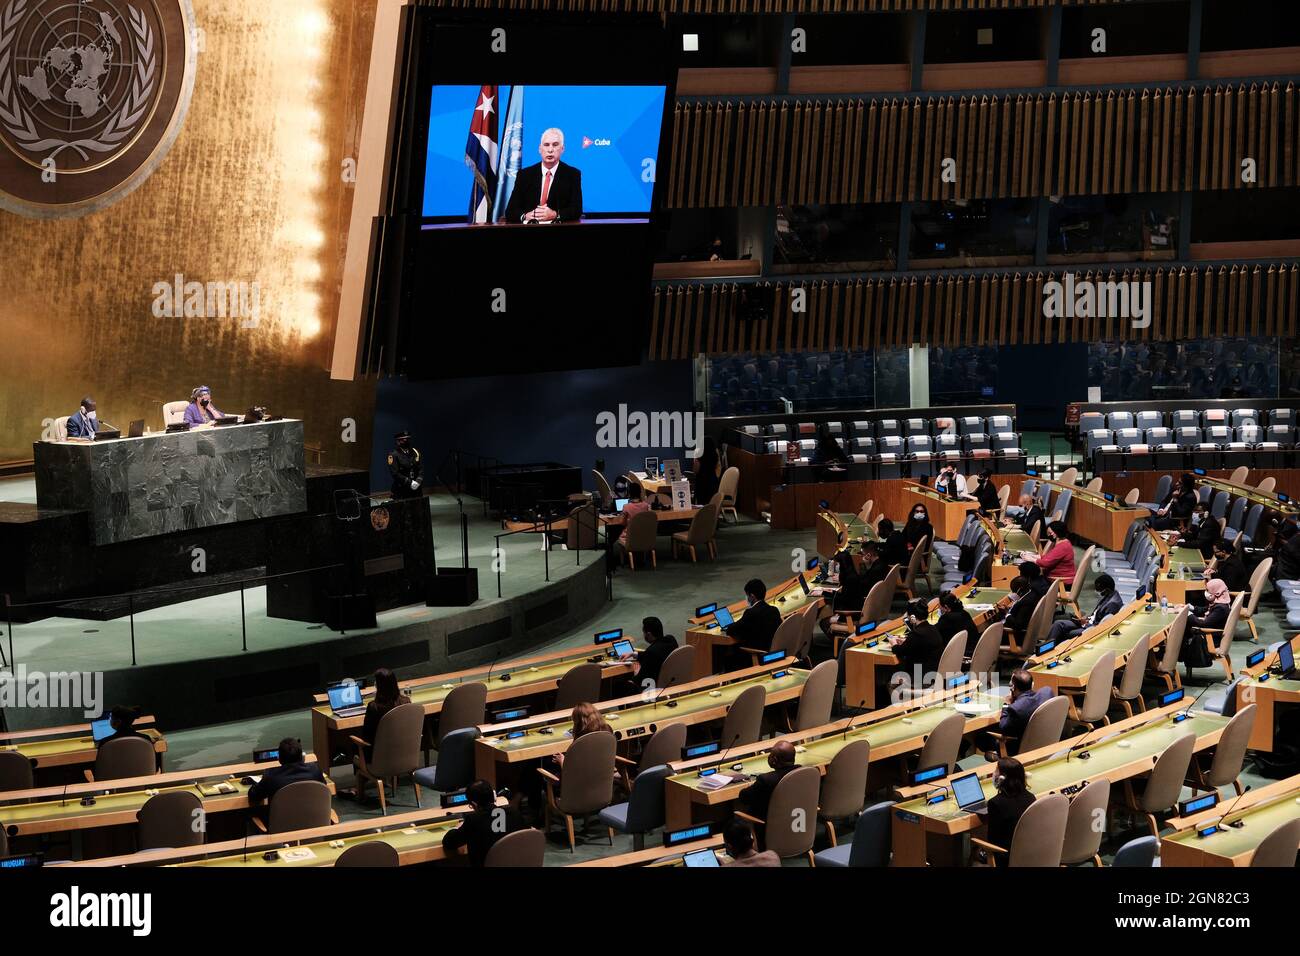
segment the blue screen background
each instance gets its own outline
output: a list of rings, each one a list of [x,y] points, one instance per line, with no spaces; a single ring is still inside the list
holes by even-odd
[[[649,213],[655,183],[641,181],[644,159],[657,161],[665,92],[664,86],[529,86],[524,87],[523,142],[520,169],[539,163],[538,145],[543,131],[553,126],[563,130],[566,148],[561,161],[578,169],[582,175],[584,213]],[[423,211],[425,217],[467,217],[473,178],[463,159],[472,115],[480,86],[435,86],[432,91]],[[498,87],[498,132],[500,136],[511,87]],[[612,145],[583,147],[583,137],[593,140],[608,139]]]

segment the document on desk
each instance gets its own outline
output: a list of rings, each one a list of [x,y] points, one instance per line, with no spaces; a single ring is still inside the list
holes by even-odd
[[[285,862],[291,863],[314,859],[317,857],[314,851],[307,847],[299,847],[291,849],[281,850],[279,854],[280,859]]]
[[[736,782],[737,778],[720,773],[716,773],[700,779],[700,785],[703,790],[710,791],[720,789]]]

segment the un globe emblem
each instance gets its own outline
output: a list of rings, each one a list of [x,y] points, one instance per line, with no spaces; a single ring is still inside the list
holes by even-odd
[[[42,218],[77,216],[103,208],[135,189],[153,172],[177,136],[193,91],[196,60],[192,39],[194,21],[190,0],[0,0],[0,144],[0,208]]]

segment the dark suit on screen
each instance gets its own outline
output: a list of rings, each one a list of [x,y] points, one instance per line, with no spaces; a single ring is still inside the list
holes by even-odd
[[[557,213],[559,222],[576,222],[581,219],[583,208],[581,180],[581,172],[573,166],[561,162],[556,165],[552,184],[546,205]],[[507,206],[505,222],[518,223],[540,203],[542,188],[542,165],[540,162],[523,169],[517,174],[515,186]]]

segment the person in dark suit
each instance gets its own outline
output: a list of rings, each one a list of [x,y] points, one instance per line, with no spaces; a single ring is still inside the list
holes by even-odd
[[[1023,637],[1035,608],[1041,596],[1031,588],[1029,581],[1022,576],[1018,576],[1010,581],[1010,590],[1015,595],[1015,599],[1006,612],[1004,623],[1004,631],[1014,635],[1017,642]]]
[[[524,821],[512,806],[496,807],[496,793],[488,782],[480,779],[473,782],[466,788],[466,795],[473,810],[463,817],[459,826],[445,834],[442,845],[451,854],[463,847],[467,848],[468,861],[472,867],[483,867],[489,851],[501,838],[508,834],[524,828]]]
[[[317,762],[306,763],[301,742],[298,738],[288,737],[280,741],[278,749],[280,766],[269,769],[262,776],[260,780],[253,784],[248,793],[249,803],[265,800],[268,805],[275,794],[288,785],[302,781],[312,781],[325,782],[324,776]]]
[[[96,743],[97,749],[112,740],[130,737],[137,737],[148,740],[152,743],[152,738],[134,730],[134,723],[142,714],[141,708],[137,706],[129,706],[119,705],[112,708],[109,714],[110,724],[114,732]]]
[[[1023,735],[1030,718],[1040,705],[1053,696],[1053,689],[1049,686],[1034,690],[1031,676],[1027,670],[1019,668],[1011,674],[1011,688],[1007,704],[1003,706],[996,732],[1007,738],[1007,750],[1014,755],[1019,751],[1019,740]],[[994,748],[996,741],[986,733],[982,733],[977,739],[977,746],[986,751],[986,760],[995,761],[999,758]]]
[[[1217,578],[1223,582],[1231,593],[1249,592],[1249,575],[1241,558],[1236,552],[1232,544],[1222,540],[1213,545],[1214,559],[1204,572],[1206,580]],[[1198,608],[1206,607],[1206,599],[1203,591],[1189,590],[1186,595],[1187,603]]]
[[[980,637],[980,631],[959,597],[951,591],[942,591],[938,600],[942,613],[935,626],[943,639],[944,645],[959,632],[966,631],[966,645],[965,656],[970,657]]]
[[[874,542],[867,542],[862,546],[861,553],[862,562],[857,576],[864,601],[874,586],[884,580],[891,566],[882,557],[880,545]],[[851,607],[847,602],[841,605],[837,599],[835,606],[837,610]]]
[[[929,612],[928,602],[923,599],[908,603],[906,617],[907,631],[905,635],[889,637],[889,641],[899,662],[898,672],[907,674],[915,687],[921,687],[927,676],[936,673],[945,642],[939,630],[928,622]]]
[[[769,751],[768,760],[771,771],[758,775],[751,786],[740,793],[740,802],[743,810],[756,818],[766,821],[771,798],[779,781],[796,768],[796,752],[793,744],[785,740],[777,740]]]
[[[1194,477],[1189,474],[1182,474],[1178,484],[1160,505],[1155,514],[1149,520],[1150,526],[1158,530],[1168,530],[1180,527],[1191,517],[1198,500]]]
[[[1288,521],[1280,525],[1269,553],[1276,559],[1269,577],[1275,580],[1300,580],[1300,530],[1295,523]]]
[[[1083,631],[1100,623],[1123,608],[1124,600],[1117,590],[1114,579],[1109,574],[1099,574],[1094,581],[1094,587],[1098,596],[1098,601],[1092,613],[1086,617],[1072,616],[1055,621],[1049,630],[1047,640],[1057,642],[1078,637]]]
[[[1215,546],[1221,539],[1221,528],[1218,520],[1212,517],[1206,504],[1198,501],[1191,516],[1189,528],[1178,537],[1177,544],[1184,546],[1197,548],[1205,559],[1209,560],[1213,555]]]
[[[88,396],[81,401],[78,411],[67,419],[67,438],[72,439],[93,439],[97,429],[96,404],[92,397]]]
[[[748,666],[751,657],[740,648],[752,648],[758,650],[770,650],[773,637],[781,622],[781,614],[776,607],[766,602],[766,585],[759,579],[751,579],[744,587],[747,603],[747,607],[742,616],[726,628],[726,634],[738,641],[738,646],[732,653],[732,669]]]
[[[674,635],[665,635],[663,625],[658,617],[645,617],[642,622],[643,636],[647,646],[642,652],[626,655],[621,659],[633,661],[633,683],[639,687],[657,687],[662,667],[667,658],[679,645]]]
[[[581,171],[559,161],[565,150],[563,131],[551,127],[542,134],[539,150],[542,162],[519,170],[505,215],[505,221],[510,223],[533,222],[579,222],[583,211]]]
[[[724,843],[727,853],[731,860],[725,867],[781,867],[780,859],[775,852],[768,850],[761,852],[756,851],[756,837],[753,827],[747,822],[738,818],[733,818],[726,828],[724,836]]]
[[[1024,578],[1033,592],[1040,598],[1046,595],[1050,587],[1050,583],[1042,571],[1041,567],[1035,561],[1023,561],[1018,566],[1017,570],[1019,576]]]
[[[1014,519],[1009,517],[1004,519],[1004,526],[1018,525],[1020,529],[1027,534],[1031,532],[1036,523],[1039,528],[1040,534],[1045,530],[1047,522],[1043,511],[1033,496],[1026,494],[1022,494],[1019,499],[1021,510],[1019,517]]]
[[[880,541],[880,557],[887,573],[888,568],[896,564],[906,567],[908,560],[908,550],[901,532],[896,530],[892,521],[884,517],[877,526],[877,534]]]
[[[403,430],[395,435],[395,449],[386,457],[392,481],[391,490],[392,498],[397,499],[420,497],[423,493],[423,478],[421,454],[413,445],[409,433]]]
[[[981,513],[987,515],[1002,508],[998,489],[995,485],[990,471],[986,470],[980,473],[977,486],[974,493]]]
[[[846,549],[836,554],[834,559],[838,567],[839,589],[834,598],[833,607],[835,611],[860,611],[866,598],[867,592],[863,574],[858,568],[850,551]]]
[[[987,843],[1009,850],[1019,819],[1035,799],[1034,794],[1028,791],[1024,767],[1016,758],[1008,757],[999,760],[993,779],[997,791],[980,814],[987,824]],[[995,865],[1001,866],[1007,863],[1006,854],[997,854],[994,859]]]

